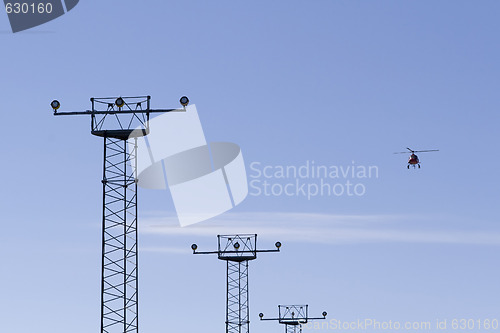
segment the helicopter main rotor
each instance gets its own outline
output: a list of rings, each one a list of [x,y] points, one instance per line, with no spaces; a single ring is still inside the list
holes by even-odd
[[[413,155],[415,153],[426,152],[431,152],[440,151],[438,150],[413,150],[407,147],[406,149],[410,151]],[[406,154],[409,152],[396,152],[393,154]]]

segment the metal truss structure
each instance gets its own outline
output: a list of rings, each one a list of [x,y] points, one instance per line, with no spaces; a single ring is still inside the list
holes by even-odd
[[[257,252],[280,252],[281,242],[275,242],[276,249],[270,250],[257,250],[257,234],[251,234],[249,235],[218,235],[218,250],[209,252],[197,252],[197,245],[193,243],[192,248],[194,254],[217,254],[219,260],[225,260],[227,266],[226,289],[226,333],[249,333],[249,299],[248,276],[248,264],[250,260],[257,259]]]
[[[310,320],[315,320],[326,319],[327,312],[325,310],[322,314],[323,317],[319,317],[315,318],[308,317],[308,305],[278,305],[279,314],[278,318],[263,318],[264,314],[260,312],[259,316],[261,320],[266,320],[277,321],[281,324],[285,324],[285,333],[302,333],[302,325],[307,323]]]
[[[150,109],[150,96],[139,96],[137,97],[123,97],[91,98],[92,109],[87,111],[67,112],[58,112],[60,104],[56,99],[51,104],[55,115],[91,115],[91,133],[104,139],[102,222],[102,261],[101,300],[101,333],[138,333],[138,278],[137,207],[137,137],[144,136],[149,133],[149,113],[162,112],[181,111],[177,109]],[[184,101],[187,105],[187,97],[183,97]]]
[[[101,319],[102,332],[138,332],[138,283],[137,226],[137,184],[134,169],[127,167],[136,161],[136,145],[127,153],[127,141],[105,136],[104,141],[103,196],[102,278]]]

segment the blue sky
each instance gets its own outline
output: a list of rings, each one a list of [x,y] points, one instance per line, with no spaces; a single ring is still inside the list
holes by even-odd
[[[178,228],[169,192],[140,190],[140,323],[142,332],[218,332],[224,330],[225,266],[215,258],[191,255],[188,247],[195,241],[203,249],[215,249],[217,233],[258,232],[260,246],[271,249],[276,239],[284,243],[281,254],[265,254],[250,264],[251,331],[269,333],[284,329],[276,324],[258,321],[258,312],[275,315],[279,304],[307,303],[313,316],[327,310],[330,317],[346,321],[362,318],[398,321],[431,321],[458,318],[481,320],[499,318],[497,253],[500,243],[498,220],[498,93],[500,86],[498,1],[309,1],[214,1],[122,1],[118,3],[83,1],[65,16],[25,32],[11,34],[7,16],[0,14],[1,72],[0,88],[3,104],[2,217],[0,294],[1,332],[86,332],[99,330],[100,242],[102,140],[91,136],[86,117],[53,118],[49,102],[59,98],[63,110],[82,110],[90,107],[89,97],[151,94],[153,107],[177,107],[179,97],[186,94],[197,107],[207,140],[236,142],[241,147],[249,176],[251,163],[299,167],[308,161],[327,166],[378,166],[377,178],[355,180],[367,188],[363,196],[252,196],[231,211],[199,226]],[[391,154],[406,149],[440,149],[437,153],[419,154],[423,168],[406,170],[407,156]],[[282,185],[296,179],[272,179]]]

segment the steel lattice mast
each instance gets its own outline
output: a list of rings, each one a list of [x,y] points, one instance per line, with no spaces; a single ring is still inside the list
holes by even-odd
[[[150,113],[161,113],[175,111],[184,111],[180,109],[150,109],[150,96],[138,96],[136,97],[121,97],[91,98],[92,110],[72,112],[57,112],[61,104],[55,99],[51,104],[55,115],[91,115],[91,134],[104,138],[103,185],[102,228],[102,260],[101,299],[101,333],[138,333],[138,280],[137,205],[137,138],[149,134],[149,119]],[[181,97],[181,105],[186,106],[189,101],[186,97]]]
[[[209,252],[197,252],[197,244],[191,246],[194,254],[217,254],[219,260],[225,260],[227,266],[226,289],[226,333],[249,333],[249,300],[248,277],[248,262],[257,258],[257,252],[280,252],[281,242],[275,242],[276,249],[270,250],[257,250],[257,234],[243,235],[218,235],[218,250]]]
[[[285,325],[285,333],[302,333],[302,325],[307,323],[310,320],[315,320],[326,319],[327,313],[326,311],[323,312],[321,317],[314,318],[308,317],[308,305],[278,305],[279,314],[278,318],[263,318],[265,314],[261,313],[259,315],[260,319],[263,320],[279,321],[279,323]]]
[[[101,332],[138,332],[138,275],[137,267],[138,263],[137,246],[137,184],[134,170],[127,165],[134,165],[136,158],[136,145],[127,153],[127,141],[107,136],[104,139],[103,199],[102,277],[101,294]]]

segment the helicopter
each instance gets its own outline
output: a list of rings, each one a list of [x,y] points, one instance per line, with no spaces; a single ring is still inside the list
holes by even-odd
[[[418,168],[420,168],[420,162],[418,156],[414,153],[419,152],[431,152],[440,151],[438,150],[413,150],[407,147],[407,150],[411,152],[411,156],[409,158],[407,168],[409,169],[412,164],[414,169],[418,164]],[[409,152],[397,152],[393,154],[406,154]]]

